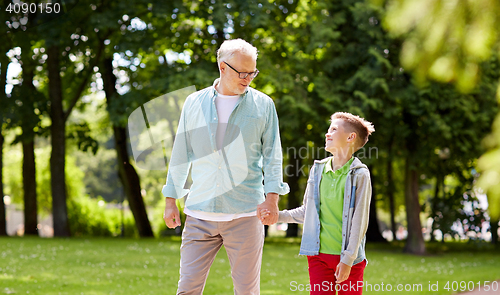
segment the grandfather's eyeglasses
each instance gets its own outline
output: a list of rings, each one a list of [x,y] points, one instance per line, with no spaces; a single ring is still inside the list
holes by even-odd
[[[240,72],[235,69],[230,65],[226,62],[225,61],[223,62],[233,70],[239,74],[239,78],[242,79],[246,79],[249,75],[252,80],[254,78],[258,75],[259,71],[257,70],[254,72]]]

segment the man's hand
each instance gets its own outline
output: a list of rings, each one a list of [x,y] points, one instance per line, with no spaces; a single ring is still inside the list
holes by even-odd
[[[339,284],[348,279],[351,270],[351,266],[349,266],[341,262],[338,263],[335,274],[336,279],[336,283]]]
[[[278,205],[279,195],[275,193],[268,193],[264,202],[257,206],[257,216],[261,221],[264,225],[271,225],[277,223],[278,219],[279,209]],[[268,213],[263,216],[260,214],[264,212]]]
[[[166,197],[165,199],[166,201],[166,205],[165,210],[163,216],[165,223],[168,228],[175,228],[179,226],[181,226],[180,214],[175,199]]]

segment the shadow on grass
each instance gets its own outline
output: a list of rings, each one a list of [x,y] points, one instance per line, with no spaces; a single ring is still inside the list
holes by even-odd
[[[423,256],[430,255],[435,255],[448,253],[471,252],[475,252],[479,251],[484,252],[493,252],[497,253],[500,252],[500,245],[493,245],[492,243],[475,241],[474,242],[468,241],[463,242],[448,242],[444,243],[440,242],[428,242],[425,244],[426,248],[426,254]],[[389,243],[379,243],[367,242],[366,247],[367,251],[373,250],[375,251],[386,252],[399,253],[406,254],[403,251],[405,245],[405,241],[394,241]]]

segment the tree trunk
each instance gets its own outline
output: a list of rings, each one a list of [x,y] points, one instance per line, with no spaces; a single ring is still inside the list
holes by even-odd
[[[119,176],[129,203],[130,208],[133,214],[140,237],[154,237],[148,217],[146,209],[141,192],[140,179],[134,167],[130,164],[129,160],[130,158],[127,147],[127,138],[126,129],[113,123],[113,127],[115,147],[117,153],[118,169]],[[103,74],[103,80],[108,106],[111,105],[113,98],[117,95],[115,86],[116,84],[116,78],[113,73],[112,58],[107,57],[104,59]]]
[[[4,198],[3,179],[3,150],[4,138],[2,130],[0,130],[0,236],[7,236],[6,225],[6,210],[4,201],[3,196]]]
[[[22,39],[21,44],[22,86],[26,91],[23,93],[31,93],[21,98],[23,102],[22,108],[24,109],[23,114],[23,118],[21,118],[23,157],[23,169],[22,173],[23,177],[24,203],[24,235],[38,235],[37,224],[37,192],[35,154],[35,134],[34,129],[38,124],[38,120],[33,111],[34,102],[37,98],[37,91],[33,83],[36,64],[32,58],[31,44],[29,39]]]
[[[67,214],[67,195],[65,175],[65,147],[66,143],[65,132],[65,115],[63,107],[62,84],[60,74],[59,46],[52,46],[47,50],[48,59],[47,59],[49,83],[49,92],[51,105],[50,108],[50,114],[52,122],[51,127],[51,144],[52,148],[50,160],[52,199],[53,214],[54,236],[59,237],[70,237],[70,232]]]
[[[396,240],[396,234],[397,228],[396,230],[395,215],[395,198],[394,196],[395,188],[393,176],[393,171],[392,158],[391,156],[388,160],[387,165],[387,178],[388,184],[387,193],[389,201],[390,217],[390,223],[393,240]],[[389,150],[389,154],[393,153]]]
[[[490,220],[491,231],[492,237],[492,241],[491,239],[492,244],[499,244],[498,227],[499,229],[499,221],[498,219],[496,220]]]
[[[431,215],[433,219],[433,220],[431,228],[430,239],[431,242],[435,242],[436,240],[434,235],[434,231],[438,228],[436,228],[436,224],[437,212],[438,208],[437,208],[439,200],[439,194],[440,188],[442,184],[442,178],[443,177],[440,176],[436,177],[436,183],[435,187],[434,196],[431,203],[432,206],[431,211]]]
[[[299,180],[300,176],[298,171],[301,171],[301,160],[294,151],[290,155],[289,164],[287,167],[287,171],[286,175],[290,190],[288,197],[287,209],[293,209],[300,206],[302,198],[300,198],[299,193]],[[298,224],[294,223],[289,223],[287,229],[286,233],[286,237],[298,237]]]
[[[140,179],[135,169],[129,162],[129,156],[127,148],[127,140],[126,129],[123,127],[118,127],[114,126],[113,129],[114,133],[115,147],[117,151],[117,156],[120,180],[124,186],[124,190],[128,200],[130,208],[133,214],[140,237],[154,237],[148,218],[146,209],[141,192]]]
[[[417,170],[412,165],[412,155],[408,155],[406,160],[405,175],[405,195],[408,235],[404,251],[408,253],[416,254],[420,255],[425,253],[425,245],[422,233],[422,228],[419,215],[421,210],[419,202],[418,187],[419,176]]]
[[[34,138],[30,141],[26,140],[23,144],[23,178],[24,200],[24,235],[38,235],[37,224],[37,204],[36,181],[35,155],[34,148]]]
[[[4,138],[2,124],[3,126],[3,120],[1,112],[0,114],[0,236],[7,236],[6,225],[6,209],[3,197],[4,197],[3,178],[3,150]],[[6,52],[1,52],[0,55],[0,104],[6,101],[5,84],[6,86],[6,74],[9,62]]]
[[[372,175],[371,179],[372,187],[372,192],[370,205],[369,222],[367,231],[366,236],[367,241],[372,242],[387,242],[381,234],[380,228],[378,222],[378,220],[376,208],[376,193],[375,188],[373,185],[375,176]]]

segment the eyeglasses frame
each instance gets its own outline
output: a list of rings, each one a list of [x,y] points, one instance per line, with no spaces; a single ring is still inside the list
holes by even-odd
[[[223,61],[224,63],[237,73],[239,74],[239,78],[242,79],[246,79],[249,75],[253,75],[254,76],[250,78],[253,79],[258,75],[259,71],[257,70],[253,72],[240,72],[238,71],[230,65],[227,62]],[[243,77],[242,78],[242,74],[247,74]]]

